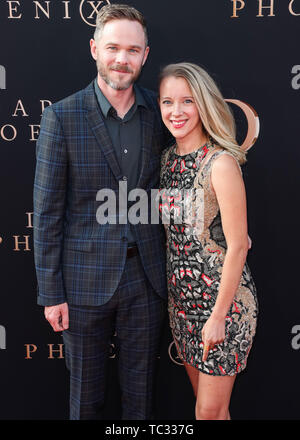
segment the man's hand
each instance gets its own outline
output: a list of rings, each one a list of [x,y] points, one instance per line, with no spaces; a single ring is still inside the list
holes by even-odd
[[[68,329],[69,325],[69,317],[68,304],[66,303],[65,303],[53,306],[45,306],[44,313],[45,317],[52,327],[55,332],[63,331],[64,330]]]

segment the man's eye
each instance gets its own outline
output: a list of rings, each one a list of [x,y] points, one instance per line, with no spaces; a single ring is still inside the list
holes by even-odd
[[[107,48],[110,50],[115,50],[117,48],[115,47],[111,46]]]
[[[130,52],[136,53],[138,51],[135,49],[130,49]]]

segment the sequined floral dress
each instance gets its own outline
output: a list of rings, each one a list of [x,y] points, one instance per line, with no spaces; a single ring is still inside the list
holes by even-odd
[[[161,163],[160,192],[160,213],[166,228],[167,238],[167,251],[168,305],[170,324],[179,357],[184,361],[205,373],[212,375],[234,375],[245,368],[255,333],[258,309],[256,290],[248,265],[245,263],[239,286],[225,321],[225,340],[210,350],[206,361],[202,362],[203,348],[201,330],[211,313],[217,297],[226,250],[226,242],[222,228],[220,212],[216,196],[210,182],[210,173],[213,161],[221,154],[231,154],[209,142],[196,151],[183,156],[175,153],[176,144],[163,152]]]

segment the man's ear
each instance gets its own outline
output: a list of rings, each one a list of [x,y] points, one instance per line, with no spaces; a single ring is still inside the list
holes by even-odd
[[[142,61],[142,65],[143,67],[146,62],[150,49],[150,48],[148,45],[145,50],[143,62]]]
[[[96,52],[97,48],[96,43],[94,39],[91,39],[90,42],[90,48],[91,54],[94,60],[97,60],[97,54]]]

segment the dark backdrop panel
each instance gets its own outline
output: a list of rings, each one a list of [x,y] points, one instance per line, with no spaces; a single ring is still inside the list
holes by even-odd
[[[232,399],[231,414],[234,419],[299,419],[299,336],[300,332],[298,278],[299,271],[298,204],[299,125],[300,63],[298,44],[300,17],[300,1],[265,1],[173,0],[155,1],[137,0],[126,3],[134,5],[144,13],[148,21],[151,51],[140,81],[146,87],[156,89],[158,72],[163,65],[184,60],[201,64],[214,77],[226,98],[240,99],[252,105],[259,115],[261,127],[259,138],[249,153],[244,175],[247,190],[249,231],[254,244],[248,258],[258,289],[260,312],[257,334],[246,371],[238,376]],[[35,146],[42,110],[42,103],[55,102],[86,86],[96,75],[95,63],[90,54],[89,43],[94,28],[85,22],[94,10],[87,1],[0,1],[0,104],[0,204],[1,208],[0,237],[1,284],[0,317],[0,419],[66,419],[68,415],[68,378],[63,356],[62,336],[54,334],[43,316],[43,309],[36,305],[36,281],[33,262],[31,217],[32,209],[32,191],[35,163]],[[157,417],[171,419],[194,419],[194,400],[192,390],[183,367],[178,362],[166,319],[162,334],[157,389]],[[107,419],[119,418],[120,412],[117,373],[117,341],[112,340],[106,409]],[[238,138],[241,142],[246,132],[244,116],[237,108],[233,108],[237,120]],[[49,18],[37,7],[37,2],[49,13]]]

